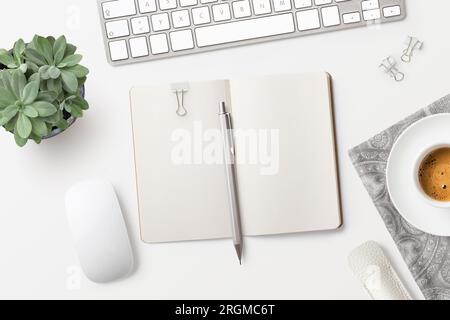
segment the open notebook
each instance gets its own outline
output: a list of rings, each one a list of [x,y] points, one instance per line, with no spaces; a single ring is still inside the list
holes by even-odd
[[[336,158],[330,76],[325,73],[307,73],[301,74],[267,76],[244,79],[190,83],[183,102],[189,114],[183,118],[177,115],[177,98],[170,85],[157,87],[135,87],[130,91],[134,138],[136,173],[142,240],[149,243],[225,238],[231,236],[231,227],[225,170],[217,144],[219,133],[218,103],[225,101],[232,113],[233,125],[236,132],[237,174],[242,225],[244,235],[251,236],[335,229],[341,226],[341,215]]]

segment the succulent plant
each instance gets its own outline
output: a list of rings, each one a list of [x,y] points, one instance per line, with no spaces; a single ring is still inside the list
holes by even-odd
[[[26,47],[24,41],[20,38],[14,45],[13,51],[9,52],[4,49],[0,49],[0,63],[6,66],[10,69],[20,69],[24,74],[27,70],[27,65],[24,60],[24,56],[23,55]]]
[[[67,43],[64,36],[59,38],[35,36],[33,40],[27,45],[21,39],[16,42],[12,50],[0,49],[0,64],[5,66],[0,71],[0,124],[9,132],[13,133],[17,144],[23,147],[30,138],[38,144],[56,128],[64,130],[69,126],[68,118],[79,118],[83,116],[83,111],[89,109],[89,104],[81,95],[81,89],[85,82],[89,70],[79,64],[83,56],[76,54],[76,47]]]
[[[40,80],[38,76],[33,76],[27,81],[26,77],[19,69],[11,73],[3,71],[0,80],[0,125],[4,126],[6,130],[14,133],[16,143],[20,146],[24,146],[30,138],[40,143],[41,139],[47,135],[52,128],[53,124],[52,116],[57,112],[56,106],[52,103],[55,98],[55,94],[47,92],[39,92]]]
[[[46,38],[39,36],[35,36],[32,42],[25,48],[25,56],[27,60],[28,67],[35,72],[39,73],[42,80],[41,88],[56,92],[60,95],[64,91],[71,94],[77,93],[81,84],[83,84],[88,73],[88,69],[78,64],[83,57],[76,53],[76,47],[66,42],[64,35],[57,39],[50,37]]]

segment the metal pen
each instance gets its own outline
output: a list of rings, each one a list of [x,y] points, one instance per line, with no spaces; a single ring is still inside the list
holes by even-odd
[[[223,137],[224,149],[224,155],[229,197],[230,210],[232,226],[232,233],[234,245],[239,259],[240,264],[242,264],[243,242],[242,236],[240,216],[237,187],[236,164],[235,147],[232,126],[231,115],[227,111],[225,102],[221,102],[219,109],[219,118]]]

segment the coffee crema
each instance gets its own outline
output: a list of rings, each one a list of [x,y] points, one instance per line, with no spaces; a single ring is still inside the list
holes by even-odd
[[[426,156],[419,167],[419,182],[424,192],[431,198],[438,201],[446,202],[450,201],[450,147],[445,147],[433,151]]]

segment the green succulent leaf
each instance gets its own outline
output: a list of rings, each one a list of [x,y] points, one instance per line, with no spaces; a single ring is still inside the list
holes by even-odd
[[[63,103],[62,106],[63,109],[69,113],[73,112],[72,111],[72,107],[71,103]]]
[[[35,101],[38,95],[39,89],[40,84],[39,81],[30,81],[25,87],[22,92],[21,98],[23,103],[26,105],[28,105]]]
[[[72,99],[72,105],[76,105],[77,106],[81,109],[83,110],[87,110],[89,109],[89,105],[87,101],[83,98],[80,96],[76,96],[76,97]]]
[[[15,117],[14,117],[8,122],[4,125],[5,130],[9,132],[13,132],[15,129],[16,122],[17,122],[18,115],[17,113]]]
[[[72,104],[71,107],[71,115],[76,118],[80,118],[83,117],[83,113],[82,109],[78,106],[74,104]]]
[[[0,126],[3,126],[9,122],[9,120],[4,117],[0,111]]]
[[[20,147],[22,147],[26,145],[28,141],[28,139],[25,139],[21,137],[20,136],[17,131],[18,130],[14,130],[14,136],[16,144]]]
[[[10,105],[12,106],[8,106],[2,113],[3,117],[7,118],[8,120],[8,121],[15,117],[19,110],[19,109],[20,108],[15,105]]]
[[[47,65],[47,63],[44,56],[39,52],[35,49],[29,46],[25,51],[25,55],[28,60],[39,66]]]
[[[67,42],[65,37],[64,36],[60,36],[55,42],[53,46],[54,57],[54,61],[55,65],[58,65],[64,58],[67,46]]]
[[[49,72],[50,66],[46,65],[39,67],[39,73],[40,77],[42,80],[46,80],[50,79],[50,75]]]
[[[50,41],[46,38],[39,36],[37,36],[33,41],[34,46],[39,53],[44,57],[48,65],[54,64],[53,63],[53,49]]]
[[[75,54],[75,53],[77,49],[77,47],[71,44],[67,44],[66,49],[66,51],[64,57],[65,58],[74,54]]]
[[[28,70],[28,65],[26,63],[22,63],[18,68],[21,72],[25,74]]]
[[[12,88],[16,97],[19,98],[21,97],[22,93],[27,82],[27,80],[24,74],[18,70],[17,70],[13,72],[12,77]]]
[[[38,111],[32,106],[30,105],[28,105],[23,108],[23,112],[27,117],[32,118],[37,118],[39,115]]]
[[[40,144],[42,142],[42,138],[38,136],[32,132],[30,136],[30,140],[31,138],[36,144]]]
[[[30,120],[24,113],[20,112],[18,117],[16,126],[16,130],[19,136],[20,137],[27,140],[31,133],[32,129],[32,125]]]
[[[15,61],[13,57],[6,51],[2,51],[2,53],[0,53],[0,63],[6,66],[12,65],[14,64],[15,66]]]
[[[31,106],[35,109],[36,109],[40,117],[48,117],[56,113],[57,109],[54,105],[48,102],[44,101],[36,101],[31,104]]]
[[[53,36],[49,36],[45,39],[47,39],[52,47],[52,49],[54,45],[56,40]]]
[[[71,71],[62,70],[61,73],[62,81],[64,90],[65,90],[70,93],[76,93],[78,89],[78,82],[77,78],[74,73],[70,72]]]
[[[6,71],[1,73],[2,77],[3,87],[13,96],[15,101],[19,99],[20,99],[20,95],[16,95],[16,93],[13,86],[13,78],[11,73]]]
[[[0,86],[0,109],[5,108],[15,103],[17,99],[11,91],[6,88]]]
[[[78,54],[74,54],[66,57],[57,65],[59,68],[72,67],[78,64],[82,59],[82,55]]]
[[[48,74],[51,79],[58,79],[60,77],[61,73],[61,72],[57,67],[53,66],[51,66],[48,70]]]
[[[30,61],[26,61],[27,70],[31,70],[32,72],[37,73],[39,70],[39,68],[34,62]]]
[[[14,45],[13,53],[17,63],[20,64],[22,63],[22,56],[24,52],[26,47],[25,42],[21,39],[19,39]]]
[[[44,137],[48,134],[48,130],[47,125],[42,119],[31,119],[32,127],[32,133],[39,137]]]
[[[29,82],[34,81],[40,82],[40,77],[38,73],[34,73],[36,74],[32,74],[29,78]]]
[[[62,130],[66,130],[69,126],[68,122],[66,120],[62,119],[55,125],[60,129]]]
[[[42,101],[50,102],[51,103],[55,101],[57,97],[58,96],[56,92],[50,91],[40,91],[38,95],[37,100]]]
[[[0,125],[4,126],[5,125],[9,122],[11,121],[11,119],[15,117],[18,112],[19,108],[17,106],[13,105],[8,107],[0,113]]]
[[[61,78],[57,78],[59,79],[49,79],[47,82],[47,90],[50,91],[55,92],[57,96],[62,92],[62,82]]]
[[[57,123],[63,119],[63,115],[61,110],[57,110],[53,115],[43,118],[44,121],[50,125]]]
[[[70,71],[70,72],[74,73],[77,78],[82,78],[86,77],[89,73],[89,70],[85,67],[81,65],[77,65],[72,67],[66,68],[65,69],[66,71]]]
[[[87,79],[87,77],[82,77],[84,78],[80,78],[78,79],[79,87],[80,87],[84,85]]]

